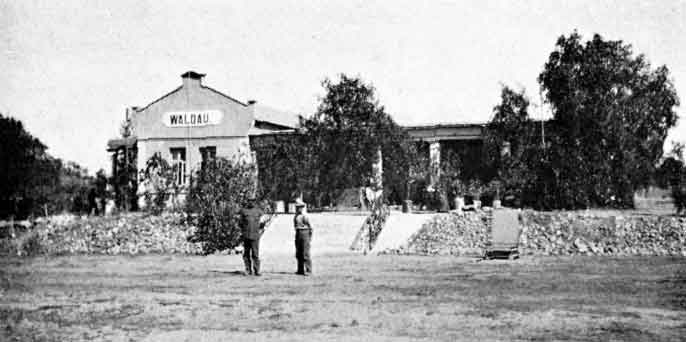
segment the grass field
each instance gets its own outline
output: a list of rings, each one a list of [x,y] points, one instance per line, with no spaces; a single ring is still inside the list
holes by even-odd
[[[483,340],[680,341],[686,336],[686,259],[661,257],[625,258],[590,257],[556,258],[527,258],[515,261],[486,261],[449,257],[369,256],[349,255],[318,255],[314,260],[315,275],[307,278],[294,275],[294,259],[289,256],[264,256],[264,274],[261,278],[243,276],[241,256],[153,256],[131,257],[84,256],[25,259],[5,259],[0,262],[0,341],[67,341],[90,340],[115,341],[350,341],[466,341]]]

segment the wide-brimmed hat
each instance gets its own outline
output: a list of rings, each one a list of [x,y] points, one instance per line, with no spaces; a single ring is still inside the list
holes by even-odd
[[[299,198],[295,200],[295,206],[298,207],[305,207],[306,205],[306,203]]]

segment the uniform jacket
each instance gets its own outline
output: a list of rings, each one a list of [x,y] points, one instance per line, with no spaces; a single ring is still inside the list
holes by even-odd
[[[260,220],[263,214],[263,211],[257,208],[251,208],[249,209],[243,209],[241,212],[241,228],[242,238],[255,240],[260,238],[262,234],[263,228]]]
[[[308,217],[304,214],[296,214],[294,218],[294,227],[296,230],[305,229],[311,229],[311,226]]]

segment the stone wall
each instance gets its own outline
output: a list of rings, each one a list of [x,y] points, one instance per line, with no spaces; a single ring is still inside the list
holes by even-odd
[[[649,215],[603,215],[602,213],[570,212],[547,212],[523,211],[521,215],[522,221],[522,234],[520,240],[520,252],[525,255],[677,255],[686,256],[686,218],[682,217]],[[482,255],[489,237],[491,214],[487,212],[469,212],[462,216],[451,214],[439,214],[435,216],[399,250],[387,252],[414,254]]]
[[[59,216],[37,222],[25,233],[13,239],[3,239],[0,243],[0,254],[20,256],[42,254],[54,255],[67,254],[134,254],[171,253],[197,254],[202,251],[199,244],[189,242],[188,238],[196,228],[182,223],[183,217],[177,214],[166,214],[159,216],[153,216],[140,213],[131,213],[109,217],[89,217]]]

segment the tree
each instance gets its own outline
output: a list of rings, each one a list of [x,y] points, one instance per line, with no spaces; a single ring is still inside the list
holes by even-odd
[[[0,114],[0,217],[6,217],[12,215],[21,218],[33,213],[42,213],[41,207],[47,202],[47,197],[52,187],[59,183],[59,170],[62,162],[46,154],[47,147],[39,140],[25,130],[21,121]]]
[[[657,185],[664,188],[669,188],[679,184],[682,170],[684,170],[684,157],[683,153],[684,147],[684,143],[674,142],[670,153],[666,156],[657,170],[655,176]]]
[[[137,148],[124,148],[116,153],[112,162],[115,163],[115,172],[108,181],[114,191],[114,200],[117,207],[126,210],[138,210],[138,181],[137,176],[140,174],[137,168]]]
[[[385,187],[400,200],[404,197],[406,189],[405,181],[409,167],[409,160],[404,152],[408,146],[406,133],[397,125],[375,98],[374,88],[358,78],[352,78],[342,74],[337,83],[325,78],[322,84],[326,91],[315,114],[310,118],[303,121],[304,133],[310,137],[309,142],[315,149],[316,153],[313,157],[313,163],[318,173],[312,177],[316,180],[319,197],[325,197],[324,202],[332,202],[338,192],[344,189],[371,185],[373,176],[372,167],[377,161],[379,148],[382,152]]]
[[[406,189],[405,199],[414,201],[416,203],[425,204],[425,193],[431,171],[428,153],[428,143],[422,141],[415,143],[409,143],[406,149],[406,153],[409,163],[408,173],[405,179]]]
[[[493,119],[486,126],[484,137],[484,145],[487,167],[483,168],[492,172],[487,179],[495,179],[500,188],[498,190],[506,205],[518,206],[523,205],[538,208],[545,208],[544,200],[548,193],[547,189],[553,190],[550,177],[546,177],[550,167],[542,157],[541,151],[542,147],[537,132],[537,124],[529,117],[528,110],[530,102],[524,91],[518,91],[503,85],[501,92],[501,102],[493,108]]]
[[[30,215],[42,215],[70,211],[78,213],[84,212],[84,200],[93,180],[86,169],[73,162],[65,162],[48,154],[46,146],[38,139],[25,130],[21,121],[0,114],[0,218],[11,216],[18,218],[24,218]]]
[[[686,209],[686,166],[684,162],[684,143],[674,142],[670,152],[657,170],[656,175],[656,181],[657,185],[665,188],[669,188],[678,215]]]
[[[662,155],[663,145],[669,129],[675,125],[677,118],[674,108],[680,103],[667,68],[663,66],[653,69],[644,55],[634,55],[631,46],[620,41],[605,40],[598,34],[584,44],[579,34],[575,32],[567,37],[560,37],[543,70],[538,79],[546,100],[553,108],[553,119],[550,125],[554,131],[550,148],[545,151],[555,179],[554,185],[559,194],[555,200],[555,206],[573,208],[596,206],[628,207],[633,205],[632,200],[635,189],[648,185]]]

